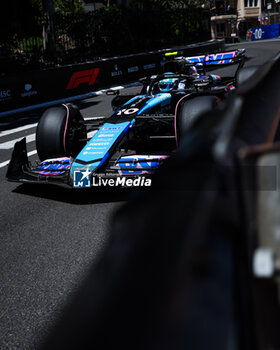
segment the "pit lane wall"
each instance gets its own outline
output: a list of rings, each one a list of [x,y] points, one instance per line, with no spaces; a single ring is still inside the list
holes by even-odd
[[[50,101],[79,95],[90,92],[136,81],[142,77],[160,73],[161,69],[161,64],[164,54],[171,51],[180,51],[184,55],[188,56],[224,50],[224,40],[211,40],[211,41],[175,48],[133,55],[103,59],[86,63],[33,71],[8,76],[2,75],[0,79],[0,110],[2,113],[9,110],[19,108]]]

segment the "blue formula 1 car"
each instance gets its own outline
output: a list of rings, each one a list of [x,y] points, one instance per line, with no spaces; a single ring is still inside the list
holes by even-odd
[[[216,76],[199,74],[193,64],[186,60],[182,63],[179,59],[166,61],[163,70],[173,68],[170,72],[142,79],[143,88],[139,95],[120,95],[116,92],[111,91],[107,94],[116,94],[112,102],[114,113],[109,117],[98,121],[93,120],[85,122],[78,108],[72,104],[65,104],[47,109],[39,121],[36,132],[36,149],[41,162],[35,166],[31,165],[27,158],[26,143],[25,139],[18,142],[15,146],[7,173],[8,180],[26,183],[48,183],[67,186],[75,188],[98,186],[130,186],[151,185],[150,177],[165,159],[175,150],[186,124],[198,114],[213,109],[218,102],[229,94],[234,85],[234,77],[221,78]],[[187,114],[180,106],[181,101],[188,102],[188,109]],[[179,109],[184,111],[183,116],[173,117]]]

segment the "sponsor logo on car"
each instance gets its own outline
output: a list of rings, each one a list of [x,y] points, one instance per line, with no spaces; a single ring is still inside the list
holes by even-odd
[[[202,65],[205,60],[206,65],[211,64],[219,64],[232,63],[233,61],[232,59],[234,58],[236,54],[235,51],[231,51],[233,52],[220,53],[216,54],[203,55],[199,56],[187,57],[186,58],[188,61],[193,63],[196,65]]]
[[[121,174],[125,175],[132,174],[142,174],[144,170],[144,172],[149,173],[158,168],[167,157],[167,156],[162,155],[150,156],[140,155],[137,155],[133,156],[126,156],[122,157],[117,161],[116,166],[121,169]]]
[[[121,129],[121,127],[103,127],[102,130],[117,130]]]
[[[92,142],[94,143],[90,143],[87,145],[92,146],[107,146],[111,143],[107,142]]]
[[[94,69],[90,69],[77,72],[73,73],[67,85],[66,89],[68,90],[77,88],[80,84],[84,84],[93,85],[95,82],[100,70],[100,68],[92,68]]]
[[[73,186],[77,188],[78,187],[83,188],[90,187],[91,185],[91,179],[90,175],[91,173],[89,169],[85,169],[87,170],[75,170],[74,173],[73,182]]]
[[[107,137],[112,137],[115,135],[113,134],[100,134],[99,133],[98,138]]]

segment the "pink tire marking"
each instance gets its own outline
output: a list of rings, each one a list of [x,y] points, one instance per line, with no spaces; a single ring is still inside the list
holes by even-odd
[[[65,126],[63,140],[63,144],[64,150],[66,153],[66,135],[68,124],[69,116],[70,112],[69,114],[69,109],[67,105],[65,104],[61,104],[66,108],[67,112],[66,121]]]

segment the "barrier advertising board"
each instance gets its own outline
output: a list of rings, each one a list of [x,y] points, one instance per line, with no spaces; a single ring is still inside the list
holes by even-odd
[[[279,24],[272,24],[270,25],[264,25],[260,27],[258,27],[252,28],[248,30],[248,40],[253,41],[268,39],[274,38],[278,38],[279,36]]]

